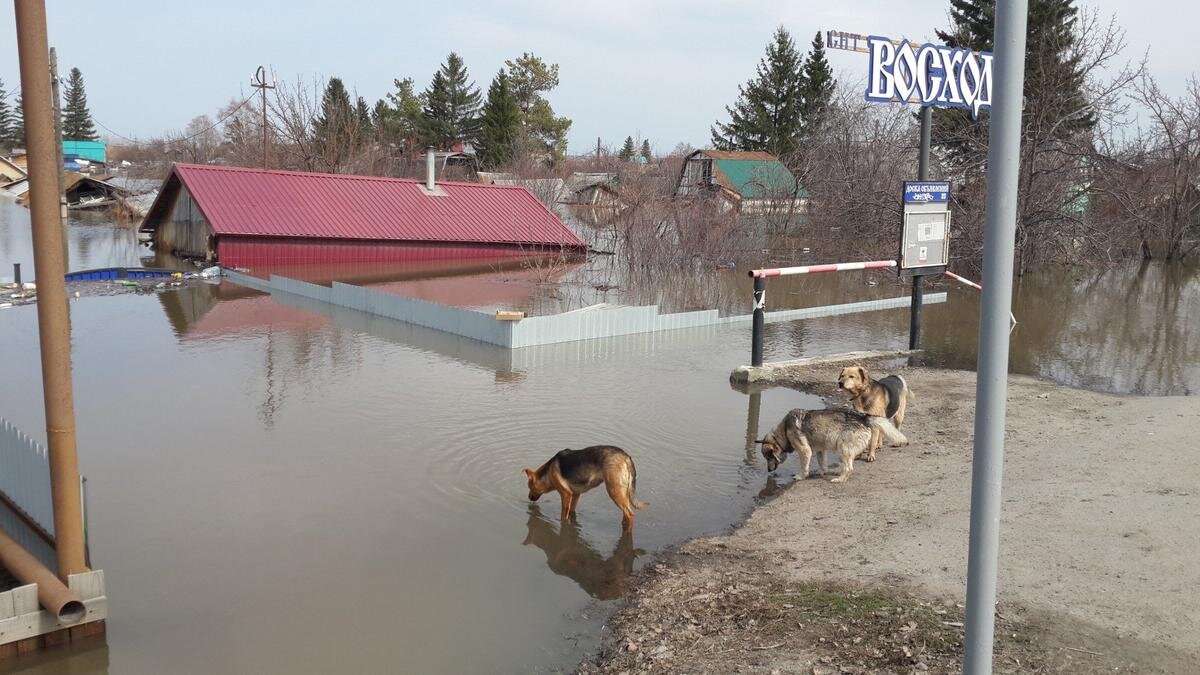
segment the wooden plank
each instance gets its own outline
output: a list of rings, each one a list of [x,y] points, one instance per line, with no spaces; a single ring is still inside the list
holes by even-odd
[[[68,581],[69,588],[78,596],[81,601],[85,601],[105,595],[105,586],[103,570],[94,570],[88,572],[70,575]]]
[[[0,620],[0,644],[17,643],[17,651],[24,654],[31,648],[26,642],[31,639],[36,643],[39,636],[55,631],[96,621],[107,619],[107,597],[98,597],[83,602],[87,611],[83,620],[75,624],[66,624],[47,611],[39,610]]]
[[[70,627],[70,637],[73,642],[90,639],[105,635],[106,631],[106,620],[99,620]]]
[[[39,611],[37,596],[37,584],[29,584],[12,589],[14,605],[14,616],[17,617]]]
[[[525,312],[517,311],[497,310],[495,318],[499,321],[518,321],[526,317],[524,313]]]
[[[14,600],[12,591],[7,591],[0,594],[0,620],[6,619],[15,616]]]

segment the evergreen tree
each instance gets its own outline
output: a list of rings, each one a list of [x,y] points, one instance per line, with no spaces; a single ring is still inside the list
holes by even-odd
[[[801,116],[803,80],[801,56],[787,30],[779,27],[757,68],[755,77],[739,88],[739,97],[733,107],[725,107],[731,119],[728,123],[717,122],[711,130],[712,142],[717,149],[734,150],[761,150],[785,157],[795,151],[802,128]]]
[[[1058,116],[1054,112],[1080,111],[1053,127],[1057,138],[1066,139],[1091,130],[1096,122],[1095,115],[1087,111],[1084,90],[1084,77],[1075,48],[1075,30],[1078,11],[1073,0],[1030,0],[1028,20],[1024,93],[1023,136],[1027,136],[1030,121]],[[992,50],[996,0],[950,0],[951,30],[937,32],[938,37],[950,46],[985,51]],[[963,109],[936,109],[934,115],[935,141],[956,157],[986,145],[987,116],[983,112],[976,121]]]
[[[396,146],[403,152],[413,152],[419,142],[422,128],[424,100],[423,95],[415,92],[413,79],[408,78],[394,80],[395,91],[386,95],[386,101],[380,100],[376,105],[375,125],[380,139],[384,142]]]
[[[653,158],[651,148],[648,139],[643,141],[639,154],[646,162],[650,162]]]
[[[521,57],[505,62],[509,81],[520,110],[524,140],[530,148],[546,153],[554,160],[562,159],[566,150],[566,135],[572,122],[569,118],[557,116],[544,94],[559,86],[558,64],[550,64],[530,53],[524,53]]]
[[[477,152],[484,166],[488,168],[500,167],[511,161],[521,133],[521,112],[506,72],[502,69],[493,80],[489,88],[487,98],[482,110],[481,127]]]
[[[428,143],[446,150],[459,141],[472,143],[477,139],[479,130],[479,114],[481,95],[478,89],[470,79],[461,57],[452,51],[435,75],[425,93],[423,117],[424,135]]]
[[[374,135],[374,126],[372,121],[371,112],[365,100],[359,95],[356,104],[356,115],[358,122],[358,141],[363,144]]]
[[[65,104],[63,108],[62,129],[63,138],[67,140],[74,140],[93,141],[99,138],[96,132],[87,103],[82,74],[79,68],[72,68],[64,88]]]
[[[15,128],[14,130],[15,121],[11,107],[8,98],[8,93],[5,88],[2,80],[0,80],[0,154],[7,154],[15,144],[14,139]]]
[[[814,37],[810,51],[806,58],[802,71],[803,81],[801,91],[801,102],[800,114],[804,132],[809,133],[819,128],[830,106],[836,85],[831,68],[826,58],[823,40],[819,30]]]
[[[322,97],[321,114],[313,122],[313,128],[315,147],[320,160],[324,162],[326,170],[336,171],[348,157],[358,132],[358,115],[351,103],[349,94],[340,78],[334,77],[329,80]]]
[[[11,136],[14,147],[23,147],[26,143],[23,104],[23,98],[19,90],[16,94],[12,115],[13,121],[11,127]]]
[[[621,149],[618,154],[618,158],[623,161],[630,161],[634,156],[636,151],[634,141],[631,136],[627,136]]]

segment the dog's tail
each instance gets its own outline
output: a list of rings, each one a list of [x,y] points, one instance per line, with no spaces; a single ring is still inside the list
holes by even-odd
[[[876,416],[866,416],[866,420],[868,425],[881,431],[884,438],[889,445],[898,446],[907,445],[908,441],[905,435],[898,429],[894,425],[888,418]]]
[[[899,379],[903,386],[904,395],[905,395],[907,403],[913,403],[915,400],[915,395],[902,376],[896,375],[897,379]]]
[[[636,498],[636,489],[637,477],[635,465],[630,461],[631,484],[630,489],[630,502],[634,509],[638,510],[645,509],[651,505],[647,502],[641,501]]]

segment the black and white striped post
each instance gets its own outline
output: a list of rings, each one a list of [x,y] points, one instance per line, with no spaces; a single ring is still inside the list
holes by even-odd
[[[753,281],[754,290],[753,294],[754,300],[752,320],[752,354],[751,363],[752,367],[761,367],[763,363],[763,337],[765,317],[765,300],[766,280],[765,276],[754,276]]]

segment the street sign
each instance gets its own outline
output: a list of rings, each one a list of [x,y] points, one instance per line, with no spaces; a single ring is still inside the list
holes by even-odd
[[[906,270],[915,270],[908,275],[937,273],[932,268],[944,268],[948,263],[951,214],[949,208],[950,186],[948,182],[904,182],[903,209],[899,267],[901,274]]]
[[[906,182],[904,189],[904,203],[949,203],[950,186],[949,182]]]
[[[992,53],[929,43],[918,43],[879,36],[849,33],[842,31],[827,31],[826,42],[830,48],[866,53],[869,57],[869,69],[865,99],[872,102],[914,103],[922,106],[955,107],[968,109],[973,117],[978,117],[979,110],[990,109],[992,104]]]

